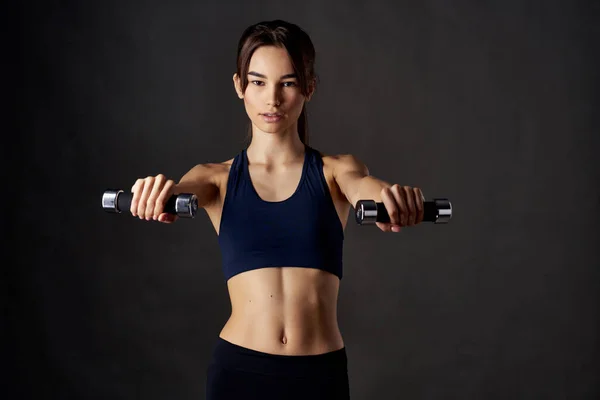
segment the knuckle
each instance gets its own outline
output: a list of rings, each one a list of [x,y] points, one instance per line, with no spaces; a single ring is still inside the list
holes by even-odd
[[[415,191],[415,192],[417,196],[418,197],[422,200],[425,200],[425,197],[422,190],[420,188],[416,188]]]
[[[171,180],[169,180],[164,183],[163,189],[161,193],[161,196],[164,196],[172,192],[173,188],[175,185],[173,181]]]

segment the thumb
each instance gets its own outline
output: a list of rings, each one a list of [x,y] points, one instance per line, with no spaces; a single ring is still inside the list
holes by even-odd
[[[393,223],[388,223],[376,222],[376,225],[381,231],[386,232],[400,232],[402,228],[398,225],[392,224]]]
[[[161,213],[158,217],[158,221],[161,222],[166,223],[170,223],[175,222],[178,218],[176,215],[167,213]]]

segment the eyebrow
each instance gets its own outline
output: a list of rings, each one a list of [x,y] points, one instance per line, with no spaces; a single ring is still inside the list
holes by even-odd
[[[267,78],[266,75],[262,74],[259,73],[254,71],[247,72],[249,73],[247,74],[250,75],[266,79]],[[297,78],[297,74],[293,73],[289,74],[283,75],[279,78],[282,79]]]

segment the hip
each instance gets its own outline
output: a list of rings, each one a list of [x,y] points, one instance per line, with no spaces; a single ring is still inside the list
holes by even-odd
[[[344,400],[349,399],[349,390],[346,347],[324,353],[312,355],[277,355],[254,350],[237,345],[219,337],[213,351],[212,358],[207,371],[207,400],[221,400],[237,398],[269,400],[268,399],[337,399]]]

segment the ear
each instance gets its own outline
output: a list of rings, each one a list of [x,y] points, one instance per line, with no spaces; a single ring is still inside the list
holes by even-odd
[[[309,83],[308,88],[308,93],[306,97],[306,102],[309,102],[313,95],[316,89],[316,80],[314,79]]]
[[[244,98],[243,93],[241,89],[241,82],[239,77],[236,72],[233,75],[234,88],[239,98],[242,99]]]

